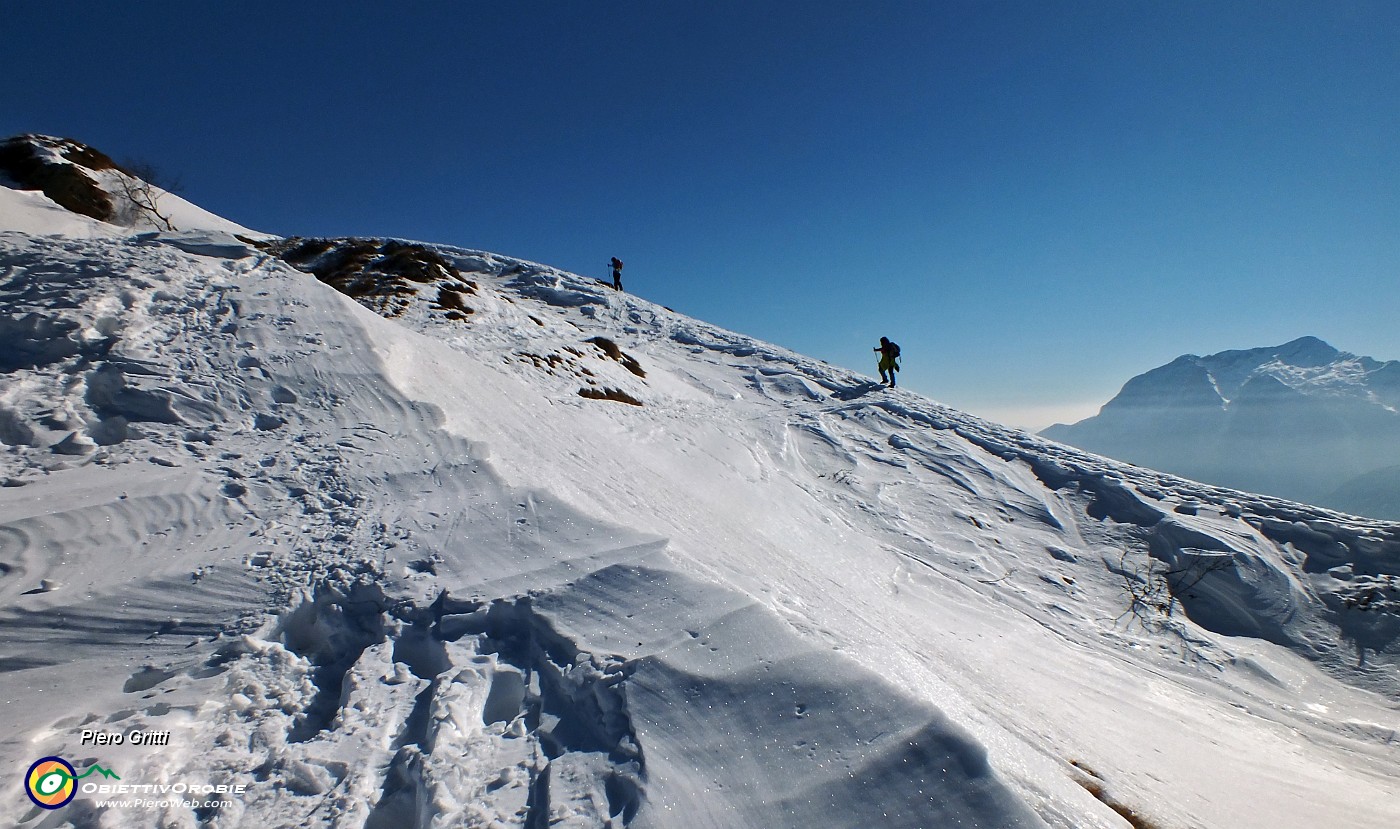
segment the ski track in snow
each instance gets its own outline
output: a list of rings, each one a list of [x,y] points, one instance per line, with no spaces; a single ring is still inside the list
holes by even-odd
[[[120,826],[1122,826],[1108,799],[1168,827],[1378,826],[1399,820],[1396,613],[1400,544],[1395,527],[1138,470],[959,414],[917,396],[687,318],[577,276],[492,254],[439,248],[473,287],[428,285],[398,320],[385,320],[277,260],[232,239],[175,233],[94,241],[0,232],[0,442],[0,579],[5,756],[19,769],[43,755],[99,759],[133,782],[234,780],[250,788],[227,809],[121,810],[82,796],[60,812],[18,814],[21,827]],[[1125,583],[1155,560],[1177,564],[1227,559],[1183,597],[1172,617],[1149,629],[1125,619]],[[79,746],[82,728],[171,731],[169,748]],[[443,287],[462,291],[468,318],[449,319],[429,301]],[[580,397],[581,388],[622,392],[642,405]]]

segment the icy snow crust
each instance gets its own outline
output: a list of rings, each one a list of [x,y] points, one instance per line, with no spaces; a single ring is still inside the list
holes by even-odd
[[[671,312],[588,279],[492,254],[437,247],[456,269],[390,321],[238,239],[184,234],[87,239],[0,232],[0,521],[0,750],[12,770],[51,754],[112,767],[130,784],[237,782],[249,788],[224,808],[110,808],[85,793],[59,812],[12,807],[19,826],[1123,827],[1122,812],[1161,827],[1385,826],[1400,823],[1396,526],[1193,483],[1109,461],[954,412],[924,398]],[[1152,560],[1180,568],[1214,562],[1169,616],[1124,614]],[[80,746],[82,729],[170,731],[167,748]],[[16,773],[4,796],[27,804]]]

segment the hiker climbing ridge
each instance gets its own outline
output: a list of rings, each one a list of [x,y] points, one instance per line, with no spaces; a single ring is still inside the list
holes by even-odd
[[[896,373],[900,368],[898,360],[900,356],[900,347],[886,337],[881,337],[879,346],[872,350],[881,353],[878,365],[881,381],[892,388],[896,387]]]
[[[611,258],[609,265],[611,269],[614,290],[622,291],[623,287],[621,279],[621,274],[623,267],[623,262],[615,256]]]

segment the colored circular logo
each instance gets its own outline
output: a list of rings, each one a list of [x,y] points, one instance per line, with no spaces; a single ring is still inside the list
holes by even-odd
[[[76,773],[73,767],[62,758],[52,756],[40,759],[31,766],[26,776],[26,790],[31,800],[40,807],[46,809],[58,809],[68,804],[76,795]]]

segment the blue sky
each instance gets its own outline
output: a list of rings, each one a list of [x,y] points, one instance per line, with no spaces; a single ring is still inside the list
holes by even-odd
[[[487,249],[603,277],[610,255],[625,259],[628,290],[694,316],[874,375],[874,345],[885,334],[904,347],[903,385],[971,412],[1030,428],[1091,414],[1131,376],[1183,354],[1276,344],[1308,334],[1381,359],[1400,358],[1400,2],[1051,2],[788,2],[426,3],[300,2],[65,4],[6,1],[0,133],[40,132],[82,139],[120,160],[146,160],[181,181],[186,198],[252,228],[289,235],[392,235]]]

